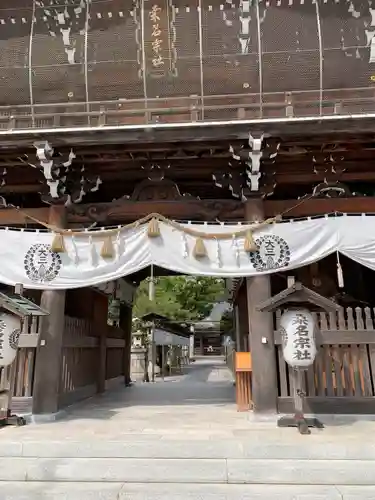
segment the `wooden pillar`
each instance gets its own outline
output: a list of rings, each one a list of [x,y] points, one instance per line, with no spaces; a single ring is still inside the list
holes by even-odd
[[[257,311],[256,306],[267,299],[271,296],[270,275],[259,275],[246,279],[248,312],[249,322],[249,341],[252,360],[252,394],[254,411],[261,412],[276,412],[277,408],[277,385],[276,360],[274,342],[273,320],[272,313],[261,312]],[[263,201],[258,199],[246,201],[245,210],[245,214],[246,222],[264,220]]]
[[[120,320],[119,327],[123,330],[124,334],[124,353],[123,362],[124,380],[125,386],[129,386],[131,383],[131,356],[132,334],[132,306],[125,304],[120,304]]]
[[[105,295],[98,292],[93,292],[94,296],[93,313],[92,321],[95,334],[98,338],[98,343],[99,347],[98,352],[97,381],[97,392],[101,393],[105,392],[106,372],[107,339],[108,327],[108,297]]]
[[[40,341],[40,345],[37,350],[34,380],[33,397],[33,403],[32,405],[34,414],[51,414],[56,413],[59,409],[59,397],[61,377],[62,355],[63,340],[65,317],[65,300],[66,292],[63,290],[47,290],[42,292],[41,297],[41,307],[50,313],[41,319]],[[49,213],[49,224],[62,228],[66,226],[66,218],[65,207],[57,206],[51,206]]]
[[[249,351],[249,327],[247,297],[247,292],[246,279],[241,286],[238,292],[237,297],[238,310],[239,328],[239,332],[240,338],[239,347],[238,351]]]

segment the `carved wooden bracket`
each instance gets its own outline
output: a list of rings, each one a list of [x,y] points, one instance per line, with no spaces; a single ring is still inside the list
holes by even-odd
[[[333,198],[342,197],[346,198],[350,197],[355,196],[351,191],[347,185],[340,182],[324,182],[319,184],[314,188],[313,193],[315,197],[322,198]]]
[[[135,188],[130,198],[131,201],[174,201],[190,199],[197,199],[188,194],[181,194],[181,193],[176,183],[168,179],[154,180],[147,179],[140,182]]]

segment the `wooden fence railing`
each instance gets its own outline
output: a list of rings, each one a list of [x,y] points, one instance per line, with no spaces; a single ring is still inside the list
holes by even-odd
[[[316,319],[321,331],[318,340],[320,347],[314,364],[304,375],[304,388],[306,396],[306,411],[318,413],[375,413],[375,310],[368,308],[344,308],[336,313],[316,313]],[[282,356],[282,350],[280,334],[275,330],[276,358],[278,370],[278,407],[280,412],[290,412],[292,408],[292,397],[293,389],[292,384],[291,369],[285,362]],[[281,313],[276,314],[277,322]]]

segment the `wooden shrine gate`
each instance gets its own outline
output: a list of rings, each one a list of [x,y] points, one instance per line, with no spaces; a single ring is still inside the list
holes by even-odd
[[[371,414],[375,412],[375,309],[365,308],[353,308],[342,308],[338,313],[314,313],[321,331],[320,346],[314,365],[305,373],[304,380],[306,399],[306,413]],[[283,413],[293,412],[292,396],[293,392],[291,372],[292,368],[287,365],[283,358],[280,333],[276,329],[275,334],[275,342],[278,383],[278,412]],[[277,310],[276,319],[276,327],[282,312]]]

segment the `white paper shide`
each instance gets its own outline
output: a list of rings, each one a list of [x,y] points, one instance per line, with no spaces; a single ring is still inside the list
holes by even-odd
[[[21,323],[19,318],[13,315],[5,313],[0,313],[0,366],[4,367],[12,364],[15,359],[19,342],[21,330]]]
[[[280,320],[280,326],[279,330],[282,338],[283,355],[286,362],[291,366],[297,368],[307,368],[313,364],[317,353],[315,335],[316,325],[315,320],[311,312],[306,309],[294,309],[284,312]]]

